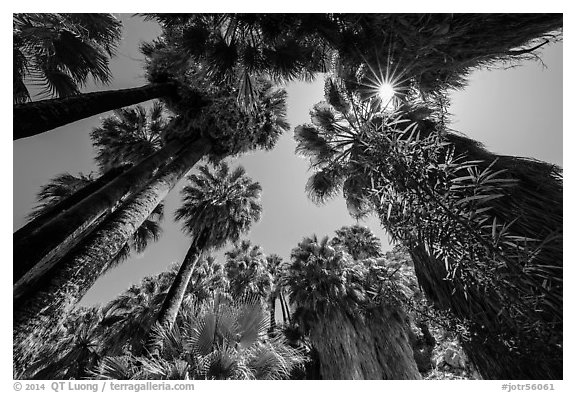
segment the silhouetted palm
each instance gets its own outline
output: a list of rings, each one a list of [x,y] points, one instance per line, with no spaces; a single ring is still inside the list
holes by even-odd
[[[382,256],[381,245],[380,240],[366,227],[358,225],[346,226],[336,230],[336,236],[332,239],[331,244],[335,246],[341,246],[356,260],[362,260],[368,258],[377,258]]]
[[[54,177],[47,185],[43,186],[41,191],[38,195],[38,205],[29,216],[30,220],[40,217],[55,206],[74,194],[76,192],[96,181],[92,174],[87,176],[82,174],[78,177],[68,174],[65,174]],[[131,237],[125,244],[108,267],[108,269],[116,266],[127,259],[130,255],[130,250],[140,253],[144,252],[150,242],[158,240],[162,231],[160,225],[163,218],[164,204],[159,204],[148,218],[138,228]]]
[[[151,107],[147,110],[142,106],[138,105],[133,107],[115,110],[112,115],[103,119],[101,125],[93,129],[90,136],[94,147],[97,153],[95,159],[103,173],[112,168],[127,164],[135,165],[164,146],[162,136],[171,119],[169,114],[167,114],[163,104],[155,100]]]
[[[109,58],[114,55],[117,44],[121,37],[121,23],[110,14],[13,14],[13,63],[14,75],[13,86],[14,103],[21,103],[30,100],[30,94],[25,82],[41,87],[40,93],[44,96],[63,97],[78,94],[90,75],[95,81],[108,84],[112,77],[109,68]]]
[[[14,111],[15,122],[14,135],[15,139],[31,136],[96,114],[153,99],[160,98],[188,111],[194,111],[206,104],[206,98],[190,84],[189,75],[195,72],[196,64],[201,63],[203,71],[199,79],[218,84],[226,83],[235,88],[235,98],[241,97],[240,103],[249,100],[251,105],[259,100],[258,81],[262,75],[277,80],[309,79],[313,72],[309,66],[317,62],[312,54],[321,51],[321,46],[315,44],[311,38],[300,39],[298,34],[293,33],[288,37],[270,40],[259,33],[260,27],[256,24],[246,24],[240,15],[215,15],[189,14],[178,19],[177,23],[163,23],[163,35],[153,43],[143,45],[142,51],[148,58],[147,73],[150,84],[137,88],[84,94],[61,102],[49,100],[44,102],[17,106]],[[275,33],[276,37],[289,31],[285,29]],[[228,34],[221,31],[229,25]]]
[[[268,298],[271,287],[271,278],[267,268],[267,260],[260,246],[251,244],[249,240],[244,240],[232,249],[226,252],[226,261],[224,267],[229,282],[231,295],[236,298],[244,296],[256,296],[262,299]]]
[[[320,373],[323,379],[420,379],[408,338],[408,324],[402,310],[390,299],[385,296],[373,302],[367,291],[367,267],[361,262],[356,261],[342,249],[331,247],[329,237],[324,237],[321,241],[315,235],[306,238],[291,252],[291,262],[283,272],[283,282],[289,291],[290,302],[296,306],[295,318],[305,334],[309,334],[312,345],[318,352],[320,359]]]
[[[520,158],[495,155],[485,150],[479,143],[447,130],[444,124],[424,108],[405,105],[393,113],[383,112],[377,100],[363,100],[361,94],[349,91],[338,81],[329,81],[327,95],[330,103],[317,104],[312,113],[312,124],[296,127],[297,150],[309,156],[314,173],[306,186],[313,199],[323,201],[342,190],[352,214],[361,215],[371,210],[377,212],[383,225],[394,239],[409,247],[419,281],[429,299],[442,309],[447,309],[472,325],[475,332],[463,345],[486,378],[516,377],[520,375],[550,377],[560,371],[562,295],[561,261],[562,249],[562,195],[561,170],[553,165]],[[502,350],[502,356],[508,356],[511,344],[518,354],[508,360],[496,361],[492,356]],[[532,352],[536,341],[546,355],[535,357]],[[513,318],[506,310],[517,309]],[[547,286],[541,286],[543,277],[547,278]]]
[[[119,110],[102,121],[102,126],[95,128],[92,134],[93,145],[97,152],[95,159],[103,174],[96,180],[93,175],[76,177],[67,174],[59,175],[43,188],[38,196],[41,203],[30,216],[34,220],[27,225],[32,229],[18,230],[14,235],[15,253],[18,262],[15,267],[15,281],[35,265],[35,260],[26,258],[27,252],[26,245],[30,245],[30,236],[34,236],[32,228],[39,228],[45,223],[71,208],[93,193],[105,186],[118,175],[160,149],[164,145],[160,135],[169,122],[162,105],[156,101],[148,112],[141,106]],[[159,204],[150,214],[148,219],[135,228],[131,242],[137,252],[142,252],[150,240],[157,240],[160,233],[159,222],[163,215],[163,205]],[[59,244],[59,255],[64,255],[81,239],[82,233],[76,233],[68,243]],[[121,261],[128,255],[129,247],[124,247],[115,261]],[[102,222],[102,217],[84,227],[83,232],[95,227]],[[25,245],[21,250],[18,245]]]
[[[183,221],[183,229],[194,239],[189,249],[162,308],[158,320],[161,325],[171,326],[175,320],[187,287],[196,265],[203,253],[211,249],[219,249],[229,241],[237,241],[242,234],[248,231],[254,221],[260,218],[262,208],[259,202],[261,186],[246,176],[243,168],[239,167],[232,171],[225,162],[221,162],[212,172],[207,166],[200,166],[198,174],[193,174],[188,177],[190,184],[183,189],[183,204],[176,212],[176,219]]]
[[[43,280],[31,293],[21,297],[14,309],[15,348],[33,331],[40,326],[52,326],[55,313],[64,317],[67,304],[78,302],[122,247],[122,241],[127,241],[135,229],[140,226],[182,177],[207,153],[214,161],[227,155],[238,154],[258,148],[271,149],[287,126],[285,119],[285,91],[272,88],[270,84],[263,81],[257,90],[263,95],[250,115],[239,108],[235,101],[225,90],[214,88],[206,93],[213,94],[215,107],[208,107],[199,114],[195,122],[189,123],[187,119],[175,118],[171,125],[177,128],[183,123],[188,128],[178,129],[183,135],[167,142],[164,147],[109,183],[104,187],[64,212],[30,237],[17,248],[28,255],[42,256],[47,249],[47,241],[57,248],[62,247],[62,238],[78,239],[78,227],[95,219],[103,220],[102,224],[87,236],[78,250],[68,257],[54,260],[59,265],[50,272],[50,279]],[[189,135],[206,134],[186,144],[191,139]],[[39,242],[44,247],[34,249],[32,240]],[[168,130],[166,135],[175,135]],[[110,215],[109,209],[115,209]]]

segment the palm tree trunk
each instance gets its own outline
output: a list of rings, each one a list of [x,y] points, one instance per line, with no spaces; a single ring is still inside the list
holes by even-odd
[[[471,289],[467,290],[468,301],[464,301],[464,289],[456,282],[446,280],[447,272],[443,262],[428,254],[423,246],[414,246],[410,251],[418,281],[427,297],[438,309],[450,311],[456,318],[468,321],[470,334],[460,340],[466,354],[484,379],[562,379],[562,348],[552,344],[559,339],[555,337],[543,337],[539,340],[523,337],[524,333],[513,326],[506,325],[495,316],[499,309],[508,311],[493,293],[477,293]],[[514,352],[509,349],[508,338],[512,338],[519,347]]]
[[[13,234],[14,243],[18,242],[35,231],[43,225],[55,217],[61,212],[69,209],[77,203],[95,192],[131,167],[131,165],[125,165],[110,170],[95,180],[73,194],[51,207],[46,209],[42,214],[19,229]]]
[[[87,93],[69,97],[45,100],[14,105],[13,114],[14,121],[13,138],[15,140],[40,134],[49,130],[101,113],[161,97],[171,96],[177,94],[177,86],[173,83],[156,83],[135,88]]]
[[[269,332],[273,332],[276,328],[275,307],[276,299],[277,299],[276,295],[271,294],[270,296],[269,313],[270,323]]]
[[[285,307],[285,302],[284,304],[282,292],[280,292],[280,302],[284,325],[286,325],[286,324],[288,320]]]
[[[363,315],[350,315],[342,310],[335,310],[331,313],[314,324],[310,332],[310,341],[318,353],[321,377],[326,380],[339,379],[386,379],[422,379],[414,359],[408,336],[409,327],[406,316],[400,309],[384,306]]]
[[[147,187],[132,198],[120,209],[111,216],[89,237],[69,255],[64,258],[59,265],[45,276],[42,281],[26,286],[24,282],[21,287],[15,287],[14,316],[13,320],[14,354],[15,363],[26,350],[28,336],[50,337],[56,330],[66,315],[68,307],[76,304],[90,288],[130,237],[184,175],[211,148],[207,139],[201,139],[190,146],[175,160],[161,171]]]
[[[283,294],[282,292],[281,295],[281,300],[284,304],[284,305],[286,312],[286,316],[289,324],[293,323],[292,322],[290,313],[290,309],[288,303],[287,303]]]
[[[174,140],[101,188],[69,209],[62,212],[55,217],[27,236],[17,239],[14,244],[14,281],[18,283],[25,276],[32,274],[36,277],[40,277],[53,267],[58,261],[93,230],[95,226],[120,206],[122,202],[145,186],[156,174],[160,167],[170,162],[185,148],[185,144],[180,141]]]
[[[164,327],[171,328],[175,321],[186,292],[187,287],[199,259],[206,246],[205,237],[201,235],[199,239],[195,239],[188,250],[183,262],[172,284],[160,310],[158,315],[157,322]]]

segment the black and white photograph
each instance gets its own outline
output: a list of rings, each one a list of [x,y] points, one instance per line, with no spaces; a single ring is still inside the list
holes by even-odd
[[[147,390],[146,380],[180,380],[180,390],[193,391],[195,380],[436,380],[448,388],[459,381],[502,380],[483,391],[560,390],[564,376],[563,303],[563,13],[408,13],[362,12],[283,12],[139,13],[136,3],[131,13],[13,13],[12,234],[12,377],[14,390],[79,391],[135,379]],[[207,381],[195,390],[214,390]]]

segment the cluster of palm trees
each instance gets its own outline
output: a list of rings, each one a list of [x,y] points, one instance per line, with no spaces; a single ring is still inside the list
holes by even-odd
[[[383,257],[378,239],[365,226],[342,227],[330,241],[327,236],[320,242],[316,236],[307,237],[293,250],[289,264],[276,255],[266,256],[261,248],[246,241],[237,242],[225,255],[225,263],[219,265],[210,255],[196,258],[192,276],[181,273],[190,259],[157,276],[147,278],[104,306],[77,309],[69,315],[55,336],[47,342],[33,341],[35,351],[19,378],[46,379],[80,378],[141,379],[175,379],[198,378],[221,379],[335,378],[388,379],[420,379],[420,370],[414,320],[402,310],[417,290],[413,274],[400,271],[410,268],[393,262],[391,256]],[[281,323],[277,323],[276,310],[277,298],[283,311]],[[360,244],[372,244],[359,256],[353,258]],[[308,364],[315,350],[314,369]],[[176,314],[166,311],[175,304]],[[347,351],[340,350],[345,341]]]
[[[286,92],[278,84],[326,73],[326,100],[311,110],[312,123],[295,128],[296,150],[310,158],[313,172],[307,187],[312,200],[322,202],[342,191],[354,217],[374,212],[395,241],[409,249],[418,282],[429,301],[463,327],[462,344],[483,378],[562,378],[562,174],[559,168],[537,161],[493,155],[473,141],[448,131],[444,122],[447,88],[462,87],[469,71],[501,61],[515,62],[535,55],[538,48],[561,37],[562,15],[520,14],[392,14],[271,14],[149,14],[162,26],[162,36],[142,46],[149,85],[125,90],[79,93],[89,76],[103,83],[110,82],[109,60],[120,36],[120,24],[109,14],[14,14],[14,139],[29,137],[98,113],[116,110],[91,132],[100,174],[60,175],[42,189],[30,222],[14,234],[14,372],[16,376],[65,378],[91,375],[112,378],[289,378],[304,361],[302,341],[313,349],[321,378],[420,378],[410,325],[416,323],[407,308],[420,292],[400,278],[381,259],[380,247],[361,227],[342,228],[334,239],[305,238],[293,251],[288,264],[240,239],[261,216],[260,185],[249,178],[241,167],[231,170],[224,159],[256,149],[271,149],[289,126],[286,119]],[[182,263],[160,286],[147,281],[148,291],[125,301],[124,314],[109,308],[76,314],[71,310],[100,276],[159,237],[164,198],[191,169],[177,216],[192,241]],[[283,323],[297,330],[300,344],[292,343],[276,328],[276,301],[282,308]],[[392,83],[398,93],[391,111],[375,93],[383,82]],[[31,102],[28,84],[39,80],[53,99]],[[207,254],[230,242],[235,243],[222,269]],[[54,362],[47,366],[36,360],[48,350]],[[131,105],[157,98],[150,110]],[[64,328],[71,338],[52,345]],[[213,297],[207,288],[224,288],[224,293]],[[118,336],[106,328],[123,322]],[[194,166],[205,158],[211,165]]]

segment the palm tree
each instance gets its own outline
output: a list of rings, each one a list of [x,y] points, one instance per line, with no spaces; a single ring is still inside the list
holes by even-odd
[[[222,162],[212,171],[206,166],[200,166],[198,174],[193,174],[188,177],[190,184],[183,189],[184,203],[176,212],[176,218],[184,221],[184,229],[194,238],[179,271],[171,287],[158,317],[159,324],[170,327],[175,321],[187,287],[199,259],[203,253],[210,249],[218,249],[225,245],[227,241],[237,241],[242,234],[248,231],[253,222],[260,218],[262,208],[259,202],[261,187],[245,175],[245,171],[241,166],[232,171],[226,163]]]
[[[85,85],[89,76],[106,85],[110,82],[109,58],[114,55],[117,44],[121,37],[121,23],[111,14],[28,14],[20,13],[13,15],[13,74],[14,103],[22,103],[30,100],[30,94],[24,82],[28,80],[33,84],[42,86],[41,95],[63,97],[79,94],[79,88]]]
[[[561,171],[552,165],[513,157],[497,156],[485,150],[476,142],[446,130],[441,121],[422,117],[423,110],[412,110],[406,105],[396,114],[382,113],[377,102],[359,100],[357,95],[348,92],[337,82],[329,81],[328,96],[331,105],[319,103],[312,113],[313,124],[297,127],[298,151],[310,156],[315,172],[308,182],[308,190],[316,200],[322,201],[342,190],[353,214],[360,215],[372,210],[377,212],[383,225],[393,237],[409,247],[419,281],[429,299],[441,309],[450,310],[456,317],[469,323],[474,333],[462,344],[484,378],[551,378],[561,371],[561,316],[562,194]],[[538,342],[546,356],[534,357],[532,348]],[[513,316],[504,310],[516,309]],[[495,355],[507,360],[497,361]]]
[[[231,295],[236,298],[247,296],[255,296],[264,299],[269,297],[271,286],[271,278],[268,269],[266,257],[260,246],[251,244],[250,240],[244,240],[232,249],[226,252],[226,261],[224,267],[229,283]]]
[[[95,308],[84,310],[78,310],[72,315],[61,328],[59,336],[53,341],[46,342],[30,337],[30,352],[34,352],[33,359],[24,369],[15,369],[15,378],[20,379],[80,379],[87,376],[87,372],[95,367],[105,351],[107,335],[101,324],[104,317],[102,310]]]
[[[168,140],[164,146],[69,209],[60,213],[36,231],[20,239],[15,239],[14,249],[16,262],[22,265],[22,270],[26,270],[37,264],[51,266],[62,254],[61,250],[68,251],[70,245],[77,244],[88,231],[94,228],[94,223],[104,219],[121,205],[126,198],[132,197],[155,178],[162,179],[157,170],[178,158],[172,167],[172,171],[164,172],[169,177],[169,181],[164,180],[161,189],[169,191],[175,184],[199,159],[208,154],[216,158],[237,154],[257,148],[271,149],[281,134],[289,127],[285,120],[286,109],[285,104],[286,94],[284,90],[273,89],[269,82],[262,81],[257,87],[260,99],[250,115],[239,108],[230,90],[225,88],[213,88],[205,94],[211,93],[213,103],[194,116],[195,120],[182,116],[172,119],[164,131]],[[145,204],[150,208],[149,214],[162,199],[158,199],[159,191],[150,186],[155,197]]]
[[[544,45],[559,40],[563,23],[563,14],[422,14],[335,14],[331,16],[332,23],[337,25],[336,31],[324,25],[319,25],[318,34],[338,52],[337,68],[351,76],[358,70],[361,76],[358,81],[353,78],[347,80],[349,88],[362,90],[372,96],[380,83],[387,82],[395,84],[396,91],[402,94],[413,87],[425,95],[434,95],[452,88],[461,88],[465,86],[467,77],[474,69],[500,65],[516,64],[524,59],[537,59],[537,51]]]
[[[129,164],[134,165],[162,148],[165,144],[162,136],[169,124],[172,116],[160,101],[154,101],[148,110],[141,105],[115,110],[112,115],[103,119],[101,125],[93,129],[90,135],[96,154],[95,159],[101,171],[105,172],[113,168]]]
[[[254,74],[264,73],[278,80],[309,79],[317,72],[326,72],[336,52],[344,68],[356,70],[360,64],[381,64],[387,62],[399,71],[402,84],[415,83],[425,92],[433,91],[438,88],[461,87],[464,79],[471,69],[499,61],[512,61],[525,58],[546,43],[558,39],[558,34],[546,34],[562,28],[562,14],[419,14],[409,15],[387,14],[356,15],[348,14],[298,14],[284,15],[250,14],[220,14],[214,15],[192,14],[156,14],[149,17],[160,22],[164,30],[162,46],[174,51],[172,64],[177,66],[176,72],[150,72],[150,84],[142,87],[115,91],[90,93],[75,97],[14,106],[15,139],[31,136],[96,114],[156,98],[181,99],[182,86],[175,75],[185,74],[189,58],[207,60],[206,76],[217,82],[233,79],[238,83],[241,101],[250,101]],[[544,41],[530,48],[532,41],[541,37]],[[146,45],[145,50],[149,54],[154,45]],[[371,46],[372,41],[379,43],[380,47]],[[240,72],[232,76],[236,67]],[[197,103],[200,97],[196,96],[193,101]]]
[[[214,298],[203,301],[190,297],[184,301],[178,322],[171,327],[158,325],[153,333],[156,347],[160,349],[156,357],[141,357],[127,356],[105,357],[94,372],[93,376],[100,379],[287,379],[293,369],[302,365],[305,359],[301,353],[288,346],[284,337],[280,336],[268,338],[266,334],[267,320],[265,311],[259,300],[249,298],[236,301],[227,301],[217,294]]]
[[[176,272],[174,268],[155,277],[147,277],[102,307],[96,306],[89,308],[82,307],[72,311],[60,325],[58,335],[53,336],[47,341],[40,336],[34,334],[28,338],[28,351],[14,361],[19,365],[15,370],[15,376],[21,379],[51,379],[72,378],[79,379],[87,376],[87,372],[94,368],[99,360],[105,356],[117,356],[127,353],[139,356],[144,349],[146,336],[153,324]]]
[[[79,191],[98,181],[99,180],[94,178],[92,173],[88,175],[81,174],[77,177],[66,173],[55,177],[49,183],[42,187],[41,191],[38,195],[38,205],[28,216],[31,221],[36,220],[47,215],[57,207],[61,207],[65,201],[73,196]],[[158,241],[161,231],[160,222],[163,218],[164,204],[159,204],[125,244],[119,253],[109,267],[110,268],[127,259],[130,254],[130,250],[140,253],[143,253],[150,241]]]
[[[336,230],[336,235],[332,240],[332,245],[344,247],[345,250],[356,260],[361,260],[369,258],[377,258],[382,256],[381,245],[380,240],[371,232],[369,228],[358,225],[346,226]]]
[[[270,283],[271,287],[269,296],[270,328],[270,332],[274,332],[276,329],[276,318],[275,314],[276,308],[276,300],[279,299],[283,313],[283,323],[286,324],[287,320],[283,295],[282,287],[280,284],[280,271],[283,260],[278,254],[271,254],[266,257],[268,273],[269,273],[271,279]]]
[[[288,124],[284,121],[285,111],[285,92],[266,89],[261,103],[259,102],[255,112],[250,115],[240,112],[234,102],[228,102],[228,110],[225,114],[215,110],[204,117],[204,121],[209,123],[214,134],[210,139],[202,138],[196,143],[185,147],[184,151],[172,162],[160,170],[146,188],[132,196],[125,204],[110,216],[78,246],[76,250],[59,261],[57,267],[44,276],[43,264],[29,272],[30,277],[43,277],[42,281],[32,285],[23,281],[15,291],[15,297],[19,299],[14,306],[14,353],[24,350],[21,345],[29,334],[40,328],[45,336],[52,335],[60,317],[64,319],[68,305],[77,303],[109,265],[121,250],[123,245],[176,184],[202,156],[210,152],[213,160],[228,154],[237,154],[258,147],[271,148]],[[226,135],[233,135],[232,141],[227,139]],[[226,122],[225,115],[232,119]],[[221,97],[220,103],[225,102]]]
[[[186,291],[190,295],[195,297],[198,301],[203,301],[209,298],[216,292],[228,292],[229,284],[225,274],[223,266],[217,262],[211,255],[200,259],[193,273]]]
[[[156,316],[162,305],[172,281],[176,274],[176,269],[173,268],[154,277],[146,277],[137,285],[133,286],[103,307],[103,311],[107,317],[103,320],[103,324],[110,327],[108,340],[112,348],[124,348],[124,353],[128,352],[136,356],[140,356],[144,352],[147,335],[155,322]],[[108,351],[104,354],[108,356],[120,355],[119,352]]]
[[[320,240],[315,236],[305,238],[292,252],[290,264],[284,272],[283,282],[288,289],[291,303],[296,306],[295,318],[304,330],[309,333],[311,343],[318,352],[320,360],[320,374],[323,379],[421,379],[416,365],[408,339],[408,326],[404,312],[392,302],[387,303],[384,296],[376,302],[369,302],[366,283],[368,271],[363,263],[355,261],[344,250],[332,247],[328,236]]]
[[[282,38],[288,30],[279,30],[273,33],[262,34],[259,22],[262,17],[243,20],[240,14],[187,14],[176,17],[168,14],[151,16],[161,23],[164,34],[153,43],[143,45],[142,50],[148,59],[147,73],[150,84],[140,87],[120,90],[89,93],[72,97],[15,105],[14,110],[14,138],[18,139],[35,135],[66,124],[100,113],[157,98],[194,110],[204,105],[205,98],[192,88],[185,79],[194,66],[190,67],[190,63],[205,62],[201,78],[220,85],[223,81],[238,87],[238,98],[246,97],[252,105],[257,98],[257,79],[263,75],[271,76],[275,81],[285,81],[297,79],[310,79],[314,69],[323,71],[324,67],[310,65],[314,63],[323,64],[324,58],[318,55],[310,56],[321,48],[310,39],[303,40],[293,33],[289,38]]]
[[[21,245],[29,244],[30,239],[45,233],[42,226],[59,215],[61,210],[66,211],[100,188],[104,186],[128,168],[133,166],[142,159],[161,149],[163,145],[161,134],[169,122],[162,104],[156,101],[148,111],[140,106],[118,110],[103,120],[102,126],[93,130],[92,135],[93,145],[97,152],[95,159],[103,174],[97,181],[90,177],[75,178],[67,174],[58,176],[43,188],[39,196],[40,204],[31,215],[33,221],[14,234],[14,244],[16,245],[14,275],[14,283],[18,282],[34,265],[34,259],[29,259],[30,254]],[[54,261],[68,252],[83,239],[82,233],[75,232],[70,240],[58,245],[56,254],[49,258]],[[159,227],[147,219],[138,227],[142,234],[149,233],[153,239],[158,239]],[[104,220],[102,216],[85,227],[83,233],[86,234]],[[141,243],[145,238],[140,236],[139,241],[132,243],[141,251],[147,243]],[[149,214],[158,218],[162,217],[162,205]]]
[[[432,352],[435,346],[435,339],[431,334],[426,320],[422,316],[430,314],[422,312],[422,309],[428,311],[427,305],[422,300],[423,295],[418,286],[413,264],[407,251],[399,247],[395,247],[393,251],[383,254],[380,241],[369,228],[358,225],[353,226],[345,226],[335,231],[336,235],[331,241],[331,245],[335,247],[341,247],[352,256],[355,261],[361,262],[376,272],[381,269],[387,273],[380,272],[369,279],[375,279],[376,286],[380,285],[382,275],[388,278],[401,293],[401,304],[407,312],[410,326],[409,338],[414,354],[414,358],[419,370],[422,374],[432,369]]]

